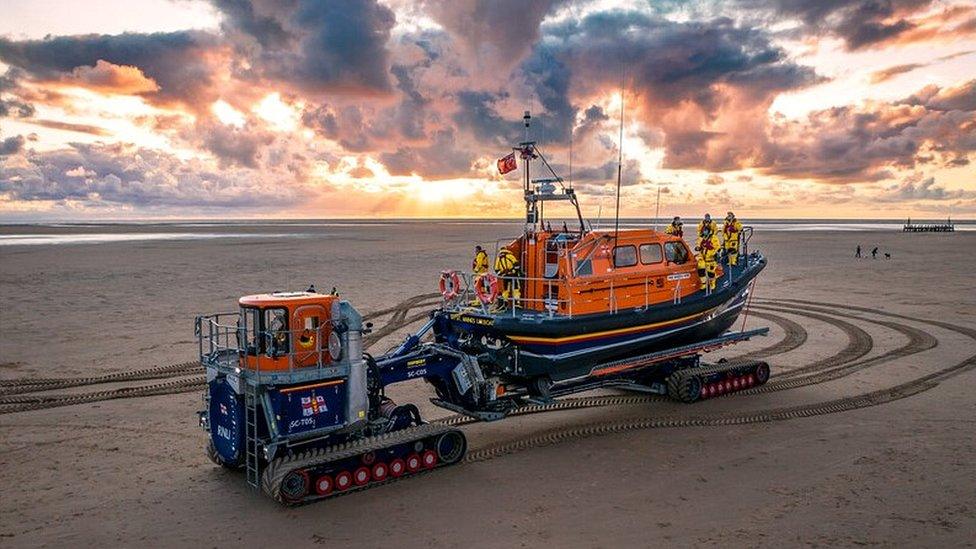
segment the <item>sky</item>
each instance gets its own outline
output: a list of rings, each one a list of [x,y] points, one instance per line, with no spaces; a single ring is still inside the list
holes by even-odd
[[[615,201],[618,153],[622,153],[621,217],[721,215],[733,209],[740,218],[976,218],[976,2],[948,0],[667,0],[640,2],[601,0],[275,0],[104,0],[98,1],[0,0],[0,221],[265,218],[510,218],[522,216],[520,171],[500,176],[495,162],[523,138],[522,112],[532,112],[531,135],[560,176],[576,189],[587,217],[609,217]]]

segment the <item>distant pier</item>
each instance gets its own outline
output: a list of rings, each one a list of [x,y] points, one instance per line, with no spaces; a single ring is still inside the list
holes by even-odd
[[[954,225],[949,218],[945,223],[912,223],[910,218],[903,227],[903,232],[954,232]]]

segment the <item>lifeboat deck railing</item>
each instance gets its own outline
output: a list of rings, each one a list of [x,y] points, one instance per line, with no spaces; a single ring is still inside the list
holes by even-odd
[[[486,314],[508,314],[514,316],[530,314],[537,314],[551,317],[556,316],[567,316],[571,318],[579,313],[574,311],[574,300],[571,296],[559,297],[559,288],[568,288],[570,295],[575,284],[564,277],[547,278],[498,276],[501,288],[510,287],[519,288],[519,296],[506,298],[502,295],[493,303],[484,304],[480,301],[475,290],[475,281],[480,274],[458,271],[458,275],[462,282],[462,287],[455,298],[444,301],[443,308],[450,312],[460,312],[466,310],[479,309]],[[621,288],[615,284],[615,280],[612,276],[608,281],[607,295],[593,298],[590,303],[598,303],[609,312],[616,313],[621,310]],[[628,273],[625,278],[630,282],[629,286],[634,286],[640,280],[643,290],[643,304],[636,307],[626,307],[626,310],[644,309],[661,301],[651,302],[651,290],[654,286],[654,281],[662,275],[645,275],[641,280],[635,275]],[[525,297],[525,289],[531,284],[542,286],[542,297]],[[670,301],[677,304],[681,302],[681,280],[671,293]],[[627,302],[633,302],[634,294],[627,294]]]
[[[535,277],[510,277],[496,275],[502,285],[512,284],[521,290],[517,298],[505,298],[501,296],[493,303],[485,304],[480,301],[475,290],[475,281],[480,275],[475,273],[456,271],[462,283],[456,297],[444,301],[442,307],[448,312],[458,312],[475,309],[485,314],[508,314],[514,316],[535,314],[549,316],[578,316],[580,311],[574,311],[572,292],[575,286],[574,282],[564,277],[541,278]],[[614,283],[616,278],[626,279],[631,288],[640,281],[639,275],[629,273],[608,277],[607,295],[595,298],[590,303],[599,303],[602,309],[615,314],[621,310],[620,301],[635,303],[633,292],[622,297],[620,287]],[[625,310],[640,310],[661,302],[660,298],[651,301],[651,289],[660,274],[643,276],[643,303],[635,306],[627,306]],[[753,256],[747,254],[744,244],[741,267],[723,266],[723,276],[730,284],[739,269],[747,268],[754,260]],[[688,287],[679,279],[669,293],[671,297],[665,298],[673,304],[680,304]],[[542,297],[528,297],[524,296],[525,288],[531,284],[542,285]],[[560,296],[560,287],[568,290],[567,295]],[[706,295],[712,292],[710,288],[705,290]]]
[[[198,316],[195,320],[195,334],[198,340],[199,360],[202,366],[215,368],[219,371],[264,383],[289,383],[342,375],[349,367],[331,359],[330,349],[323,343],[324,325],[312,331],[307,329],[254,331],[254,337],[249,338],[249,329],[241,312],[224,312]],[[345,349],[334,350],[340,359],[344,358]],[[302,348],[302,340],[311,342],[306,350]],[[265,367],[266,359],[272,361],[274,368]]]

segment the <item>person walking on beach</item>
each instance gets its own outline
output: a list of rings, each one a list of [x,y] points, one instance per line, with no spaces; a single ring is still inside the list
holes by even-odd
[[[878,247],[874,247],[871,252],[872,256],[873,259],[877,259],[878,249]]]
[[[862,256],[862,249],[860,244],[858,244],[856,248],[855,257],[856,258],[861,258]]]

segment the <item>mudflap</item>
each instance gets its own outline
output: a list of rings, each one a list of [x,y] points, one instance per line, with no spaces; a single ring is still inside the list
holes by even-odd
[[[236,467],[242,465],[244,461],[244,450],[245,422],[243,396],[238,394],[225,378],[217,378],[209,383],[208,391],[209,395],[208,421],[210,433],[210,444],[213,454],[210,458],[228,467]]]

